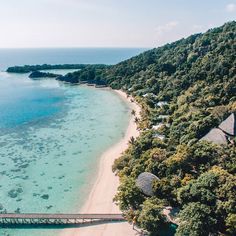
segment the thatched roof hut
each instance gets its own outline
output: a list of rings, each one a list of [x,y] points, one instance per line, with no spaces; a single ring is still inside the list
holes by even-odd
[[[145,172],[141,173],[138,177],[136,181],[136,184],[144,194],[148,196],[152,196],[154,195],[152,186],[154,181],[155,180],[159,180],[159,178],[153,174],[148,172]]]
[[[224,132],[221,130],[217,128],[214,128],[202,138],[200,139],[203,140],[204,140],[218,144],[227,144],[227,138]]]
[[[217,127],[219,128],[214,128],[202,138],[199,141],[204,140],[212,142],[216,144],[226,144],[232,142],[233,142],[231,138],[236,136],[236,122],[235,115],[233,112],[228,118],[221,122],[221,124]]]
[[[236,125],[235,114],[233,113],[219,125],[219,128],[228,135],[232,136],[236,136]]]

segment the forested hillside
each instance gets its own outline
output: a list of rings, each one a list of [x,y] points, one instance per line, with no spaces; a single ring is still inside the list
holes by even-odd
[[[213,143],[199,140],[212,128],[217,126],[230,114],[236,111],[236,22],[229,22],[221,27],[210,30],[203,34],[197,34],[170,44],[151,50],[113,66],[88,66],[77,72],[59,78],[64,81],[74,82],[87,81],[99,84],[106,84],[114,88],[122,89],[136,97],[142,108],[142,118],[139,122],[139,126],[142,131],[140,137],[136,140],[131,142],[129,148],[115,163],[113,169],[121,177],[121,184],[115,200],[129,219],[137,218],[137,224],[157,236],[160,228],[167,223],[162,211],[164,207],[169,206],[179,210],[178,215],[180,222],[176,235],[181,236],[236,235],[236,151],[235,142],[225,145],[217,145]],[[135,185],[138,175],[143,172],[150,172],[158,176],[160,180],[153,183],[154,196],[148,197]]]

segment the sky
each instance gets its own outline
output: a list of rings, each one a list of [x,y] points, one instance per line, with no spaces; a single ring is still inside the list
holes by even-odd
[[[157,47],[169,43],[187,36],[194,33],[204,32],[210,28],[221,25],[229,21],[236,20],[236,0],[0,0],[0,48],[16,48],[75,47],[135,47],[148,48]]]

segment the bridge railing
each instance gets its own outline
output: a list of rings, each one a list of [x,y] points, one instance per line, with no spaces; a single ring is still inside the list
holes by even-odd
[[[0,214],[0,223],[1,225],[8,224],[6,225],[12,224],[16,225],[25,224],[33,225],[34,224],[49,224],[53,225],[53,224],[57,225],[58,224],[62,225],[71,224],[81,224],[90,222],[90,223],[94,222],[111,221],[121,221],[125,220],[122,214],[55,214],[27,213],[17,214],[11,213],[8,213],[4,214]]]

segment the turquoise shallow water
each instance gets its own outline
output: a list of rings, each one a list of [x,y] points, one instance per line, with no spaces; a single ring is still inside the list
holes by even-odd
[[[87,195],[96,176],[99,158],[106,149],[123,137],[130,117],[130,110],[126,103],[112,91],[79,86],[66,85],[54,80],[31,81],[24,75],[16,75],[3,72],[0,75],[0,205],[1,211],[16,212],[52,212],[73,213],[78,212]],[[25,229],[0,229],[0,235],[21,236],[58,235],[59,230]]]

